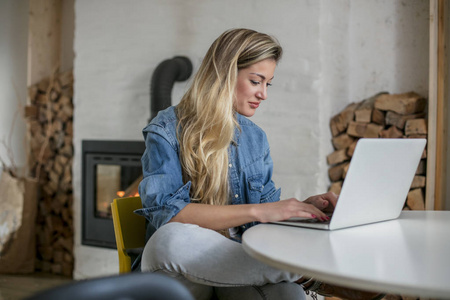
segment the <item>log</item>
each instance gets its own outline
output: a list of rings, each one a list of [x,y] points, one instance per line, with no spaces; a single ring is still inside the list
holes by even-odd
[[[38,82],[36,86],[38,91],[43,94],[46,93],[50,85],[50,79],[51,78],[47,77]]]
[[[378,138],[380,134],[384,127],[381,125],[371,123],[369,124],[368,124],[364,133],[364,138]]]
[[[62,265],[62,275],[67,276],[65,277],[69,277],[72,276],[73,264],[71,263],[63,262]]]
[[[407,92],[409,93],[397,94],[383,94],[378,97],[375,101],[375,108],[385,111],[393,111],[399,114],[403,115],[414,114],[419,112],[423,112],[426,107],[426,99],[414,92]]]
[[[423,159],[427,158],[427,149],[425,148],[421,157],[421,159]]]
[[[73,240],[69,238],[65,238],[61,237],[57,240],[56,244],[60,245],[65,249],[70,252],[74,251],[73,250]]]
[[[372,114],[372,122],[380,125],[385,126],[385,113],[382,111],[374,108]]]
[[[56,91],[53,87],[50,91],[49,96],[49,100],[52,102],[56,102],[59,98],[60,95],[58,91]]]
[[[36,98],[35,103],[42,104],[47,104],[49,102],[49,98],[47,94],[43,93],[38,93]]]
[[[415,175],[411,186],[411,189],[422,188],[424,188],[426,184],[426,177],[421,175]]]
[[[414,119],[423,118],[425,117],[425,113],[421,113],[408,115],[401,115],[391,111],[386,112],[386,124],[389,125],[393,125],[397,127],[398,128],[403,130],[405,126],[407,120]]]
[[[383,138],[403,138],[403,132],[399,130],[396,126],[390,126],[389,128],[380,132],[380,137]]]
[[[347,155],[351,157],[352,157],[357,144],[357,140],[356,140],[348,147],[347,151]]]
[[[27,119],[37,119],[39,115],[39,111],[37,106],[35,105],[26,105],[24,111],[24,117]]]
[[[63,261],[64,251],[60,250],[55,250],[53,254],[53,262],[58,263],[62,263]]]
[[[346,131],[348,135],[355,137],[364,137],[367,127],[367,124],[365,123],[357,122],[351,121],[353,122],[350,122]]]
[[[375,100],[381,95],[383,94],[387,94],[387,92],[381,92],[361,102],[360,104],[355,111],[355,121],[358,122],[369,123],[372,121],[372,117],[373,113]]]
[[[356,108],[357,108],[359,104],[357,103],[351,103],[340,113],[334,116],[330,121],[330,127],[332,134],[333,137],[343,132],[347,129],[348,125],[354,118],[354,112]]]
[[[62,265],[60,264],[52,264],[51,267],[51,273],[56,274],[62,274]]]
[[[338,182],[333,182],[330,187],[328,191],[332,192],[337,195],[339,195],[341,191],[342,187],[343,181],[336,181]]]
[[[342,178],[345,179],[348,172],[350,165],[350,161],[348,164],[344,165],[343,170]]]
[[[63,203],[62,205],[59,201],[52,201],[52,213],[57,214],[55,215],[59,215],[62,211],[63,207]]]
[[[51,263],[48,261],[42,261],[42,272],[46,272],[47,273],[51,272]]]
[[[349,165],[348,161],[343,163],[339,164],[330,168],[329,167],[328,173],[329,177],[332,182],[338,181],[344,178],[343,176],[344,174],[344,170],[347,165]]]
[[[422,135],[427,134],[427,123],[425,119],[414,119],[410,120],[407,120],[405,126],[405,133],[407,136],[416,135]]]
[[[350,158],[346,153],[346,149],[340,149],[342,150],[337,150],[327,156],[327,161],[329,165],[333,165],[337,164],[350,160]]]
[[[407,198],[407,203],[408,207],[412,210],[423,210],[425,209],[424,198],[422,191],[422,189],[418,188],[419,189],[414,189],[409,192]]]
[[[355,121],[365,123],[370,123],[372,119],[372,110],[365,109],[363,110],[355,111]]]
[[[63,173],[64,169],[64,168],[62,164],[60,163],[55,159],[54,165],[53,167],[54,173],[56,173],[59,178]]]
[[[425,159],[421,159],[420,163],[419,164],[415,174],[418,175],[422,175],[426,174],[426,161]]]
[[[49,247],[38,247],[38,253],[43,259],[48,261],[52,259],[53,257],[53,248],[48,246]]]
[[[423,139],[427,139],[427,134],[411,134],[413,135],[406,136],[406,138],[410,138]]]
[[[71,137],[73,136],[73,122],[69,120],[70,121],[66,122],[65,130],[65,134]]]
[[[333,138],[332,137],[332,141],[333,147],[337,150],[347,148],[352,144],[355,139],[347,134],[345,133],[342,134],[337,136]]]
[[[66,208],[64,208],[63,210],[62,208],[61,215],[64,222],[68,223],[72,222],[72,213],[70,209]]]
[[[70,263],[72,263],[74,260],[73,256],[69,253],[68,252],[64,252],[64,261]]]

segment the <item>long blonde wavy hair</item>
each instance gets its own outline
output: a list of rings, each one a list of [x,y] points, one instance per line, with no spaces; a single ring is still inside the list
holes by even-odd
[[[180,157],[184,182],[191,181],[191,200],[199,203],[215,205],[224,205],[228,203],[229,196],[228,175],[228,148],[233,139],[235,130],[238,126],[234,109],[235,89],[238,71],[251,65],[266,59],[273,59],[278,62],[282,54],[282,49],[277,40],[268,35],[247,29],[233,29],[225,32],[216,39],[206,54],[192,84],[177,107],[178,126],[177,135],[180,146]]]

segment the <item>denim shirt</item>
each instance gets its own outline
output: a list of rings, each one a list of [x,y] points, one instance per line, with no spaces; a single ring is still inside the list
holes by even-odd
[[[176,135],[177,119],[174,106],[160,112],[142,131],[145,139],[146,149],[142,157],[143,179],[139,186],[139,193],[144,207],[135,213],[145,216],[153,226],[157,229],[167,223],[185,207],[191,201],[189,192],[192,182],[183,183],[182,172],[179,158],[180,152],[179,145]],[[229,179],[230,195],[229,204],[235,205],[240,204],[251,204],[273,202],[280,200],[281,190],[276,188],[272,180],[273,164],[270,154],[269,146],[265,132],[251,121],[237,113],[237,118],[240,128],[236,128],[234,142],[229,145]],[[239,235],[256,222],[241,225],[238,229]]]

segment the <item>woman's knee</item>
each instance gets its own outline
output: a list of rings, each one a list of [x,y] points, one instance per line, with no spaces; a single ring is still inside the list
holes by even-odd
[[[142,261],[142,270],[147,271],[154,271],[160,269],[169,269],[182,264],[190,249],[197,247],[198,244],[203,244],[207,238],[205,235],[211,234],[217,234],[216,232],[202,228],[197,225],[191,224],[175,223],[169,223],[161,227],[152,235],[144,249]]]

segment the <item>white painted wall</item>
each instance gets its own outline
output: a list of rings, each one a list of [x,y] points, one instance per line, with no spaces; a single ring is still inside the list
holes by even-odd
[[[26,156],[25,123],[19,108],[24,106],[26,102],[27,92],[27,50],[28,28],[28,0],[2,0],[0,3],[0,157],[5,163],[7,167],[11,167],[11,161],[2,142],[6,142],[12,151],[14,164],[20,168],[24,166],[26,162]],[[0,163],[0,171],[2,167]]]
[[[189,56],[196,70],[209,46],[220,33],[232,27],[247,27],[275,35],[284,47],[285,54],[277,69],[269,97],[252,119],[264,129],[268,135],[275,167],[273,180],[283,189],[283,197],[295,196],[301,199],[326,190],[328,182],[325,156],[332,151],[328,124],[330,117],[351,102],[359,101],[380,91],[401,92],[413,90],[427,96],[428,68],[428,1],[372,0],[365,1],[351,0],[318,1],[298,0],[273,1],[265,0],[240,1],[164,0],[145,1],[105,0],[76,0],[75,5],[75,104],[74,135],[75,154],[74,167],[74,205],[76,236],[75,253],[76,257],[75,278],[83,278],[117,273],[117,255],[115,251],[80,245],[81,187],[81,140],[86,139],[107,139],[142,140],[141,131],[150,116],[149,83],[155,67],[163,60],[178,55]],[[176,105],[189,83],[184,82],[175,84],[172,103]]]

